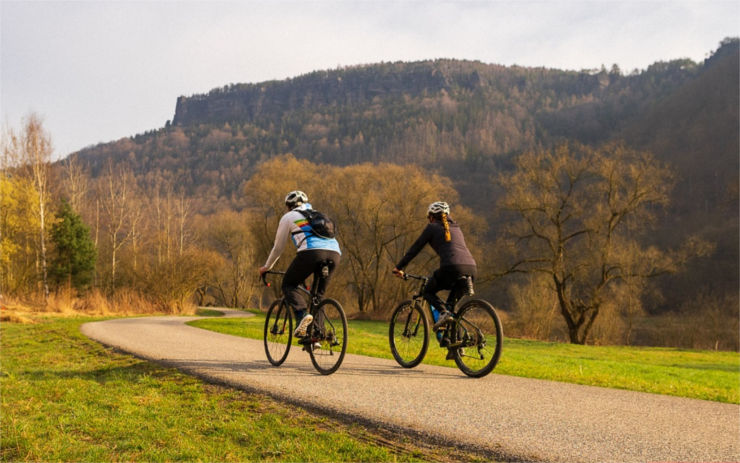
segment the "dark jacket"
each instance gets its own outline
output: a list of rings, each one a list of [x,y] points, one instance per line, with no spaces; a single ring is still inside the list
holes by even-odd
[[[412,245],[396,266],[399,270],[404,268],[423,248],[428,243],[440,257],[440,268],[451,266],[475,266],[476,263],[465,243],[463,234],[457,223],[449,219],[449,224],[451,241],[445,241],[443,224],[435,221],[430,223],[423,231],[419,237]]]

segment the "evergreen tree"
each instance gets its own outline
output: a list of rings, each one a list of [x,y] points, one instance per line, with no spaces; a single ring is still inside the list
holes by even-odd
[[[52,227],[51,234],[52,241],[55,246],[55,252],[50,267],[50,274],[58,286],[67,282],[78,290],[83,290],[89,285],[92,279],[96,261],[97,251],[90,235],[89,229],[82,221],[80,217],[71,207],[66,200],[62,200],[58,217],[58,222]]]

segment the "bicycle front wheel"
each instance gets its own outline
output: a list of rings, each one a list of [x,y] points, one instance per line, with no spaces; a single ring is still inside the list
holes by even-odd
[[[339,303],[332,299],[324,299],[314,311],[314,319],[308,330],[309,336],[304,340],[312,362],[317,371],[324,375],[332,374],[339,368],[345,355],[347,346],[347,333],[348,329],[346,316],[343,309]]]
[[[267,358],[270,363],[275,366],[280,366],[286,359],[290,350],[293,332],[293,321],[290,308],[284,299],[278,299],[273,302],[268,310],[265,321],[264,332],[264,345]]]
[[[494,309],[488,302],[476,299],[466,302],[457,313],[453,344],[449,347],[453,350],[454,359],[459,369],[467,375],[473,377],[482,377],[490,373],[495,367],[499,360],[502,349],[503,335],[501,323]]]
[[[394,311],[391,317],[389,329],[389,340],[391,351],[396,361],[405,368],[412,368],[421,363],[427,351],[429,342],[429,328],[426,315],[421,306],[410,301],[403,301]]]

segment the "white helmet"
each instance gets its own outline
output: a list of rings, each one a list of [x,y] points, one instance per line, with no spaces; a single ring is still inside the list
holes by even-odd
[[[307,195],[303,192],[299,190],[295,190],[287,194],[285,198],[285,203],[287,207],[293,208],[301,204],[308,202]]]
[[[450,207],[446,202],[438,201],[431,204],[428,209],[428,215],[434,215],[442,213],[449,215],[450,213]]]

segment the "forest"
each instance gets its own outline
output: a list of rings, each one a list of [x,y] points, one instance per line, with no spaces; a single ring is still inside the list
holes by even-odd
[[[4,132],[0,185],[0,293],[5,299],[42,301],[57,299],[85,311],[96,305],[149,306],[165,312],[181,312],[196,304],[253,307],[263,291],[254,275],[269,253],[285,192],[299,188],[307,192],[312,203],[338,221],[345,258],[332,288],[356,317],[383,318],[407,295],[389,271],[424,225],[424,211],[429,202],[442,199],[453,205],[453,218],[461,223],[481,269],[477,289],[504,313],[506,335],[580,343],[642,344],[738,349],[738,231],[740,39],[727,38],[699,64],[687,59],[662,62],[626,74],[616,67],[577,71],[497,65],[458,60],[382,63],[318,71],[282,81],[226,85],[204,94],[178,97],[173,119],[159,129],[86,148],[52,164],[51,138],[36,115],[30,115],[19,130]],[[435,262],[431,253],[418,260],[418,271],[431,271]]]

